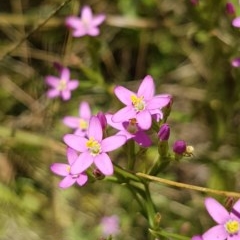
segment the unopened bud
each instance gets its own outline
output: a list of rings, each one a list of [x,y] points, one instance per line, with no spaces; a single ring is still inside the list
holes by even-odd
[[[186,142],[182,140],[178,140],[174,143],[173,147],[173,151],[177,154],[181,155],[185,153],[186,151]]]
[[[168,124],[165,124],[161,125],[161,126],[159,130],[158,135],[160,141],[168,141],[170,134],[170,128]]]

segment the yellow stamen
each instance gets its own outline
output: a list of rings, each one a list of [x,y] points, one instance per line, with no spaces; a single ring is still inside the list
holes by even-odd
[[[59,91],[62,91],[66,89],[67,87],[67,83],[65,79],[61,79],[59,82],[58,87],[57,87]]]
[[[101,151],[101,146],[99,142],[97,141],[92,137],[87,141],[86,145],[89,150],[91,155],[94,156],[98,155]]]
[[[86,130],[88,127],[88,122],[82,119],[80,119],[79,122],[79,128],[83,130]]]
[[[239,232],[240,228],[239,222],[235,220],[229,220],[225,225],[225,227],[226,231],[230,234],[235,234]]]
[[[144,101],[144,97],[143,96],[139,97],[135,96],[137,95],[133,95],[130,97],[133,105],[136,111],[141,111],[145,109],[145,105],[146,105]]]

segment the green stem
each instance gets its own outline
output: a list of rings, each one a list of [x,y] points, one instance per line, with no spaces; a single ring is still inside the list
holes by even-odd
[[[129,171],[130,170],[133,170],[134,168],[136,158],[135,151],[135,144],[133,140],[132,139],[128,141],[126,145],[127,149],[128,166]]]
[[[190,238],[188,237],[182,236],[174,233],[170,233],[165,231],[161,229],[162,230],[157,231],[150,229],[149,228],[150,233],[156,237],[162,236],[167,238],[170,239],[168,238],[179,240],[190,240]]]
[[[162,183],[173,186],[181,188],[185,188],[187,189],[194,190],[207,193],[210,193],[223,196],[230,197],[235,197],[240,198],[240,193],[234,192],[224,191],[218,190],[202,187],[197,186],[183,183],[181,183],[165,179],[153,176],[148,175],[143,173],[136,173],[136,176],[143,177],[141,178],[147,179],[151,181]]]

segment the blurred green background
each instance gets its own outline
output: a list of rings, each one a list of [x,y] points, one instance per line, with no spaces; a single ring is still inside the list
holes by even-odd
[[[76,186],[63,191],[57,186],[60,179],[52,174],[48,168],[52,162],[66,162],[65,147],[62,141],[62,136],[71,131],[60,122],[65,115],[77,115],[79,103],[84,100],[89,102],[95,115],[98,111],[113,111],[121,106],[113,94],[113,87],[118,84],[135,90],[141,80],[148,74],[152,75],[155,81],[158,93],[169,93],[173,95],[173,106],[168,122],[171,127],[170,143],[177,139],[183,139],[195,148],[194,156],[172,165],[159,176],[176,181],[230,191],[239,191],[240,147],[240,69],[231,67],[231,60],[239,55],[239,30],[232,27],[231,22],[234,16],[226,13],[225,7],[226,1],[220,0],[200,0],[196,6],[187,0],[90,0],[86,1],[40,0],[10,0],[0,2],[0,121],[0,240],[42,239],[47,240],[59,239],[64,240],[101,239],[102,233],[100,225],[101,218],[105,216],[118,215],[120,222],[120,233],[113,239],[140,240],[148,239],[147,221],[139,214],[139,207],[126,187],[103,181],[96,181],[81,188]],[[205,194],[151,183],[152,196],[161,215],[161,226],[170,232],[190,236],[202,232],[212,225],[203,204]],[[52,62],[59,62],[71,68],[73,78],[79,79],[80,87],[73,93],[73,101],[48,100],[45,95],[47,88],[44,83],[44,77],[49,74],[57,75]],[[79,8],[84,5],[90,5],[94,13],[104,13],[108,16],[101,28],[101,34],[96,38],[87,37],[73,38],[64,24],[66,16],[79,14]],[[152,146],[146,154],[146,161],[151,161],[157,152],[156,146]],[[120,151],[117,161],[124,161]],[[226,201],[224,197],[217,197],[222,202]]]

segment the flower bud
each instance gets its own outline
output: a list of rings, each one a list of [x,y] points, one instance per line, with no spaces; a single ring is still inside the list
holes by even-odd
[[[235,14],[235,8],[233,4],[234,3],[228,2],[227,2],[225,6],[226,12],[227,14],[231,15]]]
[[[174,143],[173,148],[173,150],[176,154],[181,155],[183,155],[185,153],[186,149],[186,142],[182,140],[178,140]]]
[[[231,62],[232,67],[238,68],[239,66],[240,68],[240,58],[234,58]]]
[[[170,128],[168,124],[162,124],[159,130],[158,135],[160,141],[168,141],[170,134]]]
[[[97,116],[100,122],[103,129],[105,129],[107,126],[107,120],[105,114],[102,112],[98,112]]]

